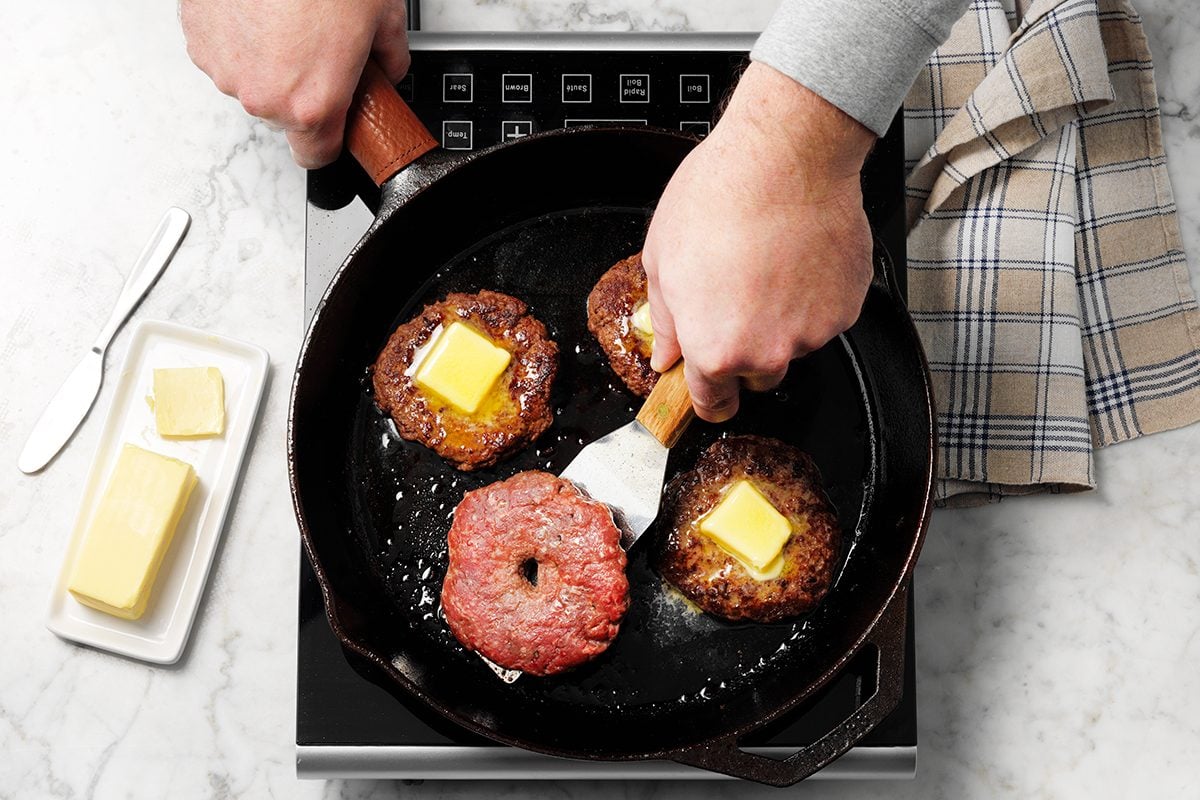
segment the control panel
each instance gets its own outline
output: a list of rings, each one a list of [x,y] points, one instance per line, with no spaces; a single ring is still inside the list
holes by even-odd
[[[516,51],[466,52],[413,49],[411,70],[397,89],[446,150],[474,150],[517,139],[540,130],[591,124],[650,125],[704,136],[709,132],[724,100],[747,63],[746,54],[733,52],[651,51],[556,52]]]

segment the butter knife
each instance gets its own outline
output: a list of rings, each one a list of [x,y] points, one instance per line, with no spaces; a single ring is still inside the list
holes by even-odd
[[[109,319],[92,346],[51,400],[32,430],[18,459],[18,469],[27,474],[38,472],[47,465],[70,439],[88,413],[101,387],[105,351],[114,336],[155,282],[176,251],[190,225],[190,216],[181,209],[172,206],[165,214],[139,256],[127,279]]]

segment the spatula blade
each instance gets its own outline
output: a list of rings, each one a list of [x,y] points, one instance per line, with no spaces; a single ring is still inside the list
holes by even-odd
[[[560,475],[573,482],[593,498],[611,506],[617,526],[622,530],[622,546],[627,550],[648,528],[658,513],[669,450],[638,421],[634,421],[587,445]]]

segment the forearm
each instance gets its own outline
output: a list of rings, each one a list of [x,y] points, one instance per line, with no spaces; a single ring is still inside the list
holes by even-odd
[[[801,83],[879,135],[883,135],[928,56],[946,38],[952,25],[965,11],[969,0],[783,0],[750,56]]]

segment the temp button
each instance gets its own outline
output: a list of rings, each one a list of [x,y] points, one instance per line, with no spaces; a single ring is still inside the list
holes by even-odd
[[[562,103],[590,103],[592,99],[592,76],[588,74],[562,74]]]
[[[680,78],[680,103],[710,103],[710,76],[706,74],[682,74]]]
[[[471,150],[473,146],[473,122],[468,120],[448,120],[443,122],[443,128],[442,147],[447,150]]]

